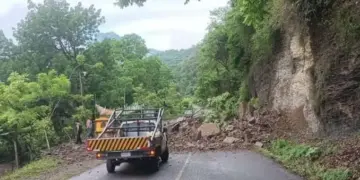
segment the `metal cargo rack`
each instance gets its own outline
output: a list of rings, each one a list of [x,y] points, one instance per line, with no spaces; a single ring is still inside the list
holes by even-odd
[[[126,109],[116,110],[116,108],[110,117],[104,129],[101,133],[97,138],[98,139],[102,138],[104,134],[110,132],[115,133],[113,137],[121,137],[120,132],[137,132],[138,136],[140,136],[140,132],[152,132],[151,139],[152,141],[157,130],[162,128],[162,117],[164,110],[163,108],[156,109],[152,108],[146,109],[140,108],[142,109]],[[127,126],[121,127],[121,124],[125,123],[126,124],[131,123],[138,122],[136,127]],[[154,123],[154,125],[140,126],[143,121],[146,121],[150,124]]]

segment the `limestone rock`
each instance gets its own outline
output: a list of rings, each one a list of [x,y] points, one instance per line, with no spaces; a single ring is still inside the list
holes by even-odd
[[[234,130],[234,126],[233,125],[229,125],[224,129],[227,131],[233,131]]]
[[[200,140],[202,136],[201,131],[197,131],[194,137],[195,142],[196,141]]]
[[[201,125],[198,129],[201,133],[202,137],[206,137],[218,135],[220,132],[220,130],[215,123],[205,123]]]
[[[263,146],[263,143],[261,142],[256,142],[255,145],[256,146],[260,148],[264,147]]]
[[[240,119],[243,119],[245,116],[247,112],[247,105],[248,107],[247,102],[241,102],[239,106],[238,115]]]
[[[231,144],[238,141],[240,140],[237,138],[231,137],[227,137],[222,141],[225,143]]]
[[[256,118],[254,117],[250,117],[252,118],[248,119],[248,122],[251,124],[255,124],[256,122]]]

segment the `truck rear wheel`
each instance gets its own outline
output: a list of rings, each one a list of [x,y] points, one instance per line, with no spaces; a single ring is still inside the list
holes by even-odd
[[[162,162],[167,162],[169,157],[169,150],[167,146],[166,149],[161,155],[161,158]]]
[[[106,163],[106,166],[108,173],[114,173],[115,171],[115,165],[113,161],[114,160],[108,159]]]
[[[158,171],[160,167],[160,163],[159,158],[153,158],[155,159],[151,159],[149,163],[150,165],[150,171],[153,172],[157,172]]]

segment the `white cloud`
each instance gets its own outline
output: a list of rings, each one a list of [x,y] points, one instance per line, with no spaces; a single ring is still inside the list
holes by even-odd
[[[93,3],[97,9],[102,9],[102,14],[106,19],[106,23],[100,27],[101,31],[113,31],[121,35],[132,33],[136,33],[140,35],[146,40],[148,47],[161,49],[176,48],[186,48],[198,42],[205,33],[205,29],[209,21],[209,11],[215,8],[226,5],[227,0],[203,0],[199,2],[197,0],[193,0],[188,4],[184,6],[184,0],[148,0],[143,7],[132,6],[124,9],[114,6],[114,0],[81,0],[83,6],[89,6]],[[17,9],[26,8],[26,4],[27,0],[8,0],[3,2],[0,7],[0,29],[4,29],[6,35],[11,35],[11,27],[15,27],[17,22],[21,20],[20,14],[24,14],[27,12],[15,12],[10,9]],[[67,0],[72,5],[76,5],[79,0]],[[43,2],[43,0],[32,0],[35,2]]]
[[[153,19],[147,19],[136,21],[134,21],[124,25],[120,25],[113,28],[110,28],[110,30],[114,31],[120,34],[124,34],[133,32],[134,33],[141,33],[155,31],[171,30],[173,29],[186,31],[199,32],[204,32],[204,30],[208,23],[208,18],[206,17],[189,17],[183,16],[185,17],[168,17]]]

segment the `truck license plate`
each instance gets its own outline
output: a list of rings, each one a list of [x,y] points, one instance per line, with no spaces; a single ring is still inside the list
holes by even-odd
[[[125,153],[121,153],[121,157],[127,157],[131,156],[131,153],[129,152],[123,152]]]

